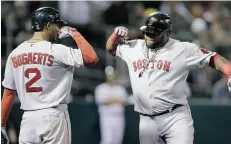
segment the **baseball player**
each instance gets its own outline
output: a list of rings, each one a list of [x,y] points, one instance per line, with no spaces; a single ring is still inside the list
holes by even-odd
[[[5,130],[6,122],[15,98],[17,94],[21,103],[21,109],[25,111],[22,117],[19,139],[19,144],[40,144],[44,143],[49,144],[71,144],[71,128],[67,104],[67,99],[70,93],[71,85],[73,78],[74,67],[82,67],[86,64],[97,64],[98,58],[93,48],[76,29],[65,26],[67,23],[60,19],[60,15],[57,9],[50,7],[43,7],[36,10],[32,13],[31,23],[34,36],[30,39],[24,42],[11,52],[6,63],[5,77],[2,83],[5,88],[1,104],[1,135],[7,144],[9,143],[9,139]],[[68,47],[64,45],[51,43],[52,40],[55,39],[59,32],[59,38],[72,37],[78,46],[78,49]]]
[[[209,66],[216,69],[229,77],[228,86],[230,90],[231,74],[231,65],[226,59],[214,52],[208,51],[192,43],[186,42],[182,42],[178,40],[170,38],[172,27],[172,21],[169,15],[159,12],[155,12],[150,15],[145,22],[145,25],[140,28],[144,34],[144,39],[139,39],[128,41],[125,40],[128,33],[128,29],[124,27],[116,27],[107,42],[106,47],[110,54],[114,56],[118,56],[126,62],[128,67],[134,96],[136,101],[135,105],[135,109],[140,115],[139,131],[140,143],[143,144],[156,144],[162,142],[169,144],[193,144],[194,132],[193,121],[186,97],[186,93],[185,89],[187,77],[190,69],[195,68],[205,68]]]
[[[124,135],[125,125],[125,120],[124,107],[126,103],[127,95],[126,89],[122,86],[118,84],[116,84],[116,75],[114,71],[114,67],[109,66],[105,69],[107,80],[107,81],[97,86],[95,90],[95,100],[98,105],[98,109],[100,118],[100,122],[101,140],[100,144],[122,144]]]

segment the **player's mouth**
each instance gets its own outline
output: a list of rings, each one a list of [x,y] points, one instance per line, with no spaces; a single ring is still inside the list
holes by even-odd
[[[151,39],[146,39],[147,42],[155,42],[155,40]]]

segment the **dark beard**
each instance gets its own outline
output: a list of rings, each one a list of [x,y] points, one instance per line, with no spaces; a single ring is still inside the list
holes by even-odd
[[[158,48],[163,46],[167,43],[169,39],[167,38],[163,38],[163,39],[155,43],[154,43],[150,46],[149,47],[146,42],[146,46],[151,49],[158,49]]]

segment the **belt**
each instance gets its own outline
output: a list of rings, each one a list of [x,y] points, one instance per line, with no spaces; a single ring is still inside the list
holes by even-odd
[[[24,110],[25,112],[28,111],[34,111],[48,109],[52,108],[55,109],[66,110],[67,108],[67,104],[59,104],[59,105],[51,107],[44,108],[31,110]]]
[[[151,117],[151,118],[162,115],[169,113],[182,106],[184,105],[177,104],[175,105],[171,108],[161,113],[150,115],[149,114],[139,113],[140,115],[145,116]]]

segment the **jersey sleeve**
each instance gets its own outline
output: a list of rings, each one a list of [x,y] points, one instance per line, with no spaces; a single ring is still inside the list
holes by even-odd
[[[124,50],[127,46],[123,44],[119,44],[117,47],[116,52],[116,56],[121,57],[119,58],[124,59],[126,55]]]
[[[53,44],[52,49],[52,51],[54,55],[56,61],[63,64],[70,66],[78,67],[82,67],[84,66],[83,57],[80,49],[73,48],[65,46],[66,45],[57,44]]]
[[[2,83],[2,85],[6,88],[14,90],[16,90],[15,79],[14,75],[14,71],[13,64],[11,60],[11,55],[9,55],[9,56],[6,63],[5,72],[4,79]]]
[[[137,40],[129,40],[131,41],[127,41],[126,44],[119,44],[117,47],[116,52],[116,56],[117,56],[126,61],[126,58],[131,54],[130,51],[131,53],[130,49],[135,48],[138,42]]]
[[[216,54],[217,53],[213,52],[207,50],[203,48],[201,48],[195,44],[187,42],[184,42],[185,46],[185,56],[186,66],[189,68],[204,68],[209,66],[210,58]]]

